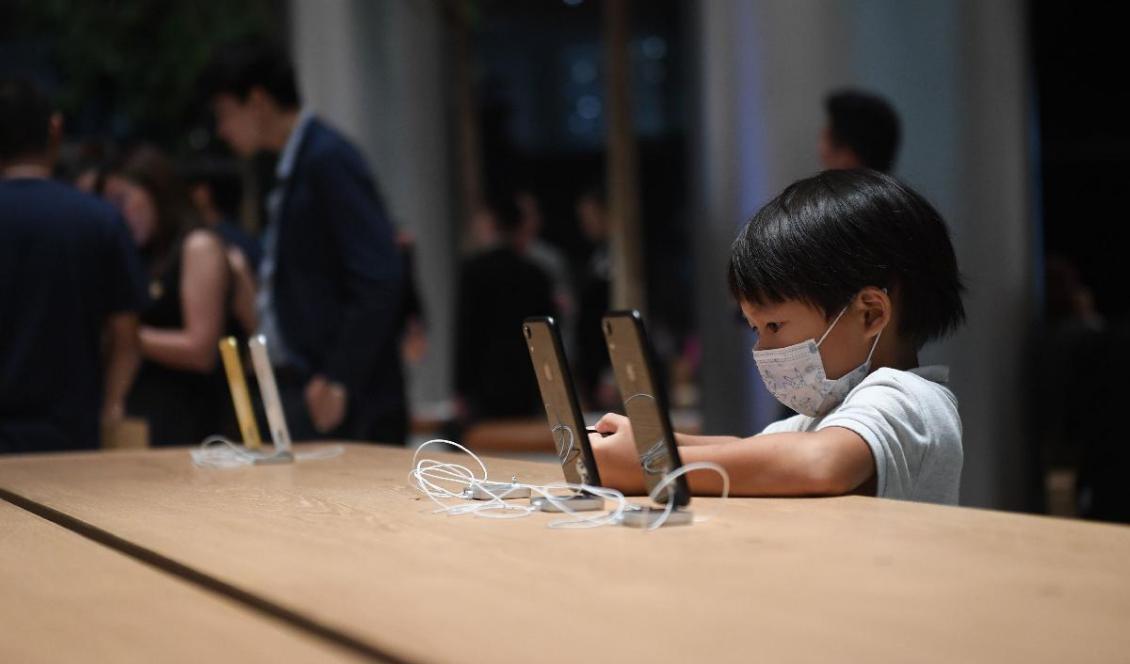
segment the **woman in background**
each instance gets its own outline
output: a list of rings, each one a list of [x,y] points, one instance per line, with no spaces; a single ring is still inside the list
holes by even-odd
[[[168,159],[156,148],[144,146],[133,151],[120,166],[111,171],[105,181],[105,196],[122,210],[147,272],[149,301],[142,313],[140,335],[143,363],[126,403],[127,414],[147,419],[152,445],[198,444],[205,436],[230,431],[231,410],[218,364],[218,340],[231,327],[228,313],[233,279],[222,238],[196,221],[187,197]]]

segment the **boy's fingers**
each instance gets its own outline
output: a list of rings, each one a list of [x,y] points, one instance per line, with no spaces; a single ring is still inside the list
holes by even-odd
[[[606,414],[595,424],[594,429],[600,433],[612,433],[616,431],[617,427],[613,420],[614,414],[609,413]]]
[[[613,413],[608,413],[601,418],[596,424],[594,428],[601,433],[615,433],[622,428],[627,419],[624,416]]]

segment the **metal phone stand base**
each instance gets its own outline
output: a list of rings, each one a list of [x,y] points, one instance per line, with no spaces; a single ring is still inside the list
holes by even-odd
[[[538,496],[531,499],[531,505],[543,512],[551,512],[555,513],[568,512],[595,511],[603,509],[604,505],[604,499],[587,493],[577,493],[567,496],[554,496],[553,501],[542,496]]]
[[[254,463],[256,465],[267,465],[293,463],[295,459],[294,455],[288,451],[278,452],[269,456],[259,457],[255,458]]]
[[[667,510],[661,507],[647,507],[629,506],[622,515],[620,524],[627,527],[642,528],[650,528],[661,519]],[[660,527],[683,525],[690,525],[693,521],[693,515],[691,511],[675,507],[670,513]]]
[[[485,482],[477,482],[472,486],[464,489],[463,497],[475,500],[514,499],[529,498],[531,494],[529,487],[519,487],[516,482],[501,482],[487,481]]]

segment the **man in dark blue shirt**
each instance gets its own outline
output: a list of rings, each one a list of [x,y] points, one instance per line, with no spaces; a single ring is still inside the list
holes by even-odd
[[[293,68],[283,52],[264,43],[247,42],[230,46],[217,53],[204,78],[221,137],[240,155],[248,158],[260,150],[278,154],[277,183],[266,200],[269,218],[263,237],[263,255],[259,271],[259,332],[266,338],[292,435],[297,439],[334,437],[402,444],[406,438],[407,420],[399,346],[401,318],[402,265],[392,225],[364,159],[344,136],[301,108]]]
[[[109,205],[49,178],[62,126],[58,115],[53,115],[47,98],[27,81],[0,81],[0,453],[98,448],[100,423],[111,424],[122,417],[124,398],[139,363],[137,313],[142,295],[140,270],[135,251],[123,221]]]

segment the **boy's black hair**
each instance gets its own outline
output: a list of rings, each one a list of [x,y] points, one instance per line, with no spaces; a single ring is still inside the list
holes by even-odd
[[[729,288],[736,299],[759,305],[797,299],[820,308],[828,319],[835,315],[866,286],[885,288],[892,294],[899,315],[899,334],[917,348],[956,329],[966,318],[961,298],[964,291],[948,229],[937,211],[921,196],[891,176],[872,170],[831,170],[794,183],[764,207],[749,221],[732,245],[728,273]]]
[[[825,106],[828,116],[831,139],[835,144],[850,148],[859,158],[865,167],[889,173],[893,167],[900,141],[900,123],[897,114],[888,101],[877,95],[855,90],[840,90],[828,95],[825,100]]]
[[[48,148],[50,118],[53,110],[50,100],[40,88],[28,79],[0,79],[0,162],[41,154]]]
[[[243,102],[254,87],[260,87],[282,108],[292,110],[300,107],[301,102],[293,66],[284,49],[277,45],[260,39],[248,39],[227,44],[216,51],[201,75],[200,86],[204,100],[210,100],[221,94],[232,94]]]

